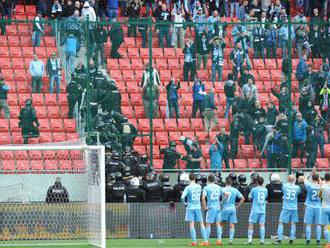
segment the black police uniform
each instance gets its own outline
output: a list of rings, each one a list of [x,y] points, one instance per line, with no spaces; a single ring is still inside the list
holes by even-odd
[[[268,191],[268,202],[282,202],[283,195],[283,191],[282,189],[283,185],[281,184],[270,183],[266,185],[266,187]]]
[[[181,196],[184,190],[187,185],[188,184],[185,184],[181,182],[177,184],[176,184],[173,189],[173,200],[176,202],[181,202]]]
[[[50,187],[49,188],[47,192],[46,201],[46,203],[65,203],[69,202],[69,195],[67,190],[60,182],[56,182],[55,184]]]
[[[22,128],[22,135],[24,140],[24,144],[28,144],[28,138],[31,137],[37,137],[39,136],[39,132],[38,128],[39,124],[34,107],[33,108],[31,104],[26,104],[26,106],[20,111],[19,118],[20,122],[19,123],[19,127]]]
[[[127,192],[127,201],[128,203],[141,202],[145,202],[146,200],[146,195],[144,190],[143,189],[130,186],[129,185]]]
[[[143,188],[146,193],[146,201],[149,202],[161,202],[162,200],[162,188],[160,182],[158,181],[159,180],[155,178],[151,180],[145,180],[147,181],[143,182]]]
[[[107,200],[108,198],[110,202],[124,202],[124,195],[126,194],[127,190],[127,185],[124,181],[120,180],[117,180],[113,185],[111,190],[109,191],[107,191]]]
[[[167,147],[160,150],[160,154],[164,154],[163,167],[163,169],[174,169],[178,162],[178,158],[179,160],[181,158],[181,154],[177,152],[176,151],[171,149],[170,147]]]

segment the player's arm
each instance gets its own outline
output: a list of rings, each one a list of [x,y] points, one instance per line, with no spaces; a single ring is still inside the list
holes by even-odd
[[[186,195],[187,197],[188,192],[187,188],[185,188],[181,196],[181,201],[185,203],[186,203],[185,201]]]
[[[236,209],[238,209],[245,200],[245,199],[242,195],[240,199],[240,200],[236,206]]]

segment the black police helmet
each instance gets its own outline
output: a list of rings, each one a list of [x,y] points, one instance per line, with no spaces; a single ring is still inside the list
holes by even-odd
[[[122,173],[120,172],[116,172],[115,174],[115,178],[116,180],[121,179],[122,179]]]
[[[244,174],[240,174],[238,177],[239,184],[240,183],[246,183],[247,178],[246,177]]]
[[[232,172],[229,174],[229,177],[233,180],[231,181],[236,181],[237,180],[237,176],[236,173]]]
[[[115,150],[112,152],[112,158],[115,159],[119,159],[120,157],[119,153]]]
[[[196,174],[196,179],[195,179],[197,183],[201,182],[202,180],[202,176],[200,174]]]
[[[304,174],[305,173],[301,170],[297,170],[296,173],[296,177],[298,180],[299,176],[303,176]]]
[[[131,168],[128,166],[126,166],[124,172],[124,173],[126,176],[131,175]]]
[[[202,174],[202,179],[201,180],[203,184],[207,183],[207,175],[206,174]]]
[[[251,177],[252,180],[254,180],[258,178],[259,176],[258,172],[253,172],[250,177]]]

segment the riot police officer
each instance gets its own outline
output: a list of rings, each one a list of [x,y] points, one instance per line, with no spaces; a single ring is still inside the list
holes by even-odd
[[[147,174],[147,178],[146,179],[143,183],[143,188],[146,193],[146,201],[149,202],[161,202],[162,200],[162,186],[160,182],[157,177],[157,174],[153,171],[152,171]]]
[[[106,168],[106,172],[108,173],[112,173],[119,172],[123,173],[125,168],[125,164],[121,162],[120,158],[120,154],[115,150],[113,150],[111,155],[109,159],[107,159]]]
[[[124,149],[121,160],[124,164],[130,168],[130,171],[133,176],[138,176],[139,174],[138,157],[133,154],[131,149],[129,146],[125,146]]]
[[[232,180],[232,187],[237,188],[235,189],[239,189],[239,184],[237,180],[237,176],[236,173],[233,172],[229,174],[229,176]]]
[[[181,196],[185,188],[189,183],[189,175],[187,173],[183,172],[184,173],[179,173],[178,178],[178,183],[174,186],[173,193],[173,197],[175,202],[180,202],[181,200]]]
[[[266,187],[268,191],[268,202],[282,202],[283,193],[282,186],[283,186],[281,182],[280,177],[278,174],[274,173],[270,175],[270,183],[266,185]]]
[[[301,170],[297,170],[296,173],[296,185],[300,187],[301,192],[298,196],[298,202],[305,202],[307,193],[307,191],[304,181],[304,172]]]
[[[128,184],[129,186],[131,179],[133,179],[133,177],[131,173],[131,168],[127,166],[124,168],[123,177],[123,181],[126,182],[127,186]]]
[[[106,199],[107,197],[108,202],[124,202],[124,200],[126,197],[127,186],[125,182],[122,179],[122,173],[120,172],[116,172],[115,175],[116,182],[112,185],[112,188],[108,188],[110,189],[105,193],[107,194]]]
[[[176,143],[173,141],[171,141],[169,147],[164,148],[160,150],[160,154],[164,154],[163,167],[163,169],[174,169],[178,162],[178,160],[183,156],[178,152],[176,150]]]
[[[169,181],[169,176],[165,174],[159,176],[160,181],[162,184],[162,194],[163,202],[168,202],[173,201],[173,188]]]
[[[144,190],[140,188],[140,182],[139,178],[135,177],[130,180],[130,183],[127,190],[127,201],[128,203],[135,202],[145,202],[146,198],[146,196]]]
[[[71,119],[73,118],[73,114],[74,108],[76,103],[78,103],[78,107],[80,104],[83,90],[80,84],[78,84],[75,80],[71,80],[67,86],[66,88],[67,96],[68,103],[69,109],[68,117]]]
[[[24,144],[28,144],[28,138],[33,137],[38,137],[39,135],[39,129],[38,131],[39,123],[36,114],[35,108],[33,107],[31,99],[27,99],[25,102],[25,107],[21,109],[19,116],[19,127],[22,128],[22,135],[24,140]]]
[[[247,202],[249,198],[249,196],[248,198],[250,192],[249,189],[249,187],[247,183],[246,182],[246,176],[244,174],[240,174],[238,177],[239,187],[238,189],[246,200]]]

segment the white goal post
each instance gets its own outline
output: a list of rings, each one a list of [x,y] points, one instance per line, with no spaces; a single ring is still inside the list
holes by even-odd
[[[15,246],[33,246],[40,247],[49,245],[56,246],[97,247],[106,248],[106,243],[105,166],[105,146],[69,145],[48,144],[46,145],[0,146],[0,246],[4,247]]]

